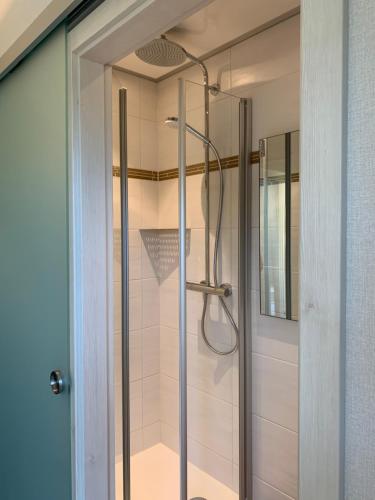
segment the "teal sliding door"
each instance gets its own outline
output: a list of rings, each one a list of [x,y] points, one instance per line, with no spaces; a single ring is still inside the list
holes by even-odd
[[[49,385],[50,371],[59,368],[67,377],[69,370],[68,226],[67,159],[66,36],[64,28],[59,28],[43,42],[10,74],[0,82],[0,496],[1,500],[71,500],[70,445],[70,406],[68,389],[57,395],[53,394]]]

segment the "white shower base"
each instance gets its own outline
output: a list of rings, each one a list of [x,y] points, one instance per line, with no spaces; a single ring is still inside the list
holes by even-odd
[[[178,500],[179,496],[179,456],[173,451],[164,445],[160,443],[135,455],[131,459],[131,496],[132,500]],[[195,466],[189,463],[188,468],[188,479],[189,485],[188,498],[203,497],[209,500],[238,500],[238,495],[229,488]],[[122,461],[116,462],[116,500],[122,500]]]

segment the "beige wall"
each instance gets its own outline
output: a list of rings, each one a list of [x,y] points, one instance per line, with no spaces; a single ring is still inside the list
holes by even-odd
[[[79,0],[1,0],[0,5],[0,75],[5,74],[9,67],[31,46],[63,13],[72,8],[79,3]]]
[[[2,0],[0,4],[0,58],[7,50],[29,26],[42,12],[46,7],[55,0],[35,0],[31,1],[27,0]]]

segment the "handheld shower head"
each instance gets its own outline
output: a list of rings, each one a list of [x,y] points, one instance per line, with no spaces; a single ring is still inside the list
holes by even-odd
[[[193,127],[187,123],[184,125],[186,126],[186,130],[200,140],[205,144],[209,145],[211,144],[209,139]],[[164,122],[166,125],[172,128],[177,128],[178,126],[178,118],[176,117],[168,117]]]

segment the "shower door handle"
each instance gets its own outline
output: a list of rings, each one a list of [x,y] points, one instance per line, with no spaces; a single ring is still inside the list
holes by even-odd
[[[65,383],[63,375],[61,371],[57,369],[58,370],[53,370],[50,374],[50,387],[54,395],[56,395],[60,394],[64,391],[65,387]]]

